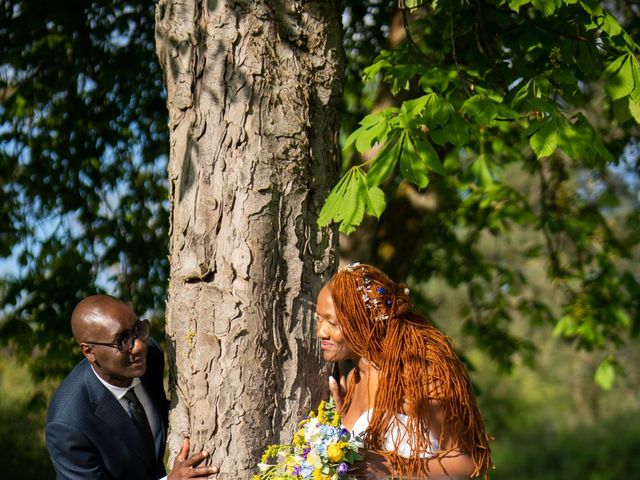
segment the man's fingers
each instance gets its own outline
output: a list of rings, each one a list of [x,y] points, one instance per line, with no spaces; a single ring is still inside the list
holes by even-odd
[[[202,451],[188,458],[185,462],[185,466],[190,467],[194,467],[198,465],[208,456],[208,452],[204,451]],[[205,467],[208,468],[210,467]]]
[[[208,477],[212,475],[216,475],[219,471],[218,467],[212,466],[202,467],[191,468],[188,475],[191,478],[201,478]]]
[[[182,446],[177,458],[178,462],[184,462],[187,458],[189,451],[190,444],[189,443],[189,439],[188,437],[184,437]]]

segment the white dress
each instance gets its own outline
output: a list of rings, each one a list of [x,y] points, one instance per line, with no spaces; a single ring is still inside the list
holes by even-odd
[[[406,429],[407,415],[398,413],[396,416],[396,421],[392,423],[385,437],[384,447],[387,451],[391,451],[395,450],[395,445],[398,445],[398,455],[407,458],[415,455],[411,446],[408,441],[408,435]],[[361,437],[368,426],[373,410],[369,409],[358,418],[351,429],[351,433],[352,437],[357,436]],[[433,452],[439,450],[438,440],[430,433],[430,437],[431,449],[423,452],[418,453],[420,457],[427,458],[433,456]]]

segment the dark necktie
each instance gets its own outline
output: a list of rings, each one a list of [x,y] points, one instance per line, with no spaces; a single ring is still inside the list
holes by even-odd
[[[155,460],[155,444],[150,426],[144,409],[135,393],[133,387],[126,392],[124,397],[128,402],[131,414],[135,424],[141,433],[147,447],[153,454]]]

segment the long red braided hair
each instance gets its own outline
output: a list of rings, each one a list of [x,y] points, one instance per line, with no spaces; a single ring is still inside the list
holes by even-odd
[[[330,288],[336,311],[336,317],[346,340],[355,354],[371,364],[379,371],[379,381],[371,417],[363,439],[366,448],[384,453],[400,475],[428,475],[427,461],[419,452],[430,452],[432,458],[440,459],[455,449],[469,454],[474,464],[473,478],[484,474],[486,479],[492,463],[489,442],[470,379],[464,366],[456,354],[449,339],[429,322],[427,317],[412,310],[408,287],[404,284],[397,284],[381,271],[369,265],[356,263],[341,269],[330,281]],[[408,443],[416,454],[408,458],[398,454],[398,444],[393,452],[383,449],[387,432],[396,424],[399,411],[407,414],[406,429]],[[430,411],[433,403],[438,401],[443,413],[442,430],[438,439],[439,449],[434,448],[430,435]],[[352,400],[358,373],[357,367],[348,385],[343,411],[347,410]]]

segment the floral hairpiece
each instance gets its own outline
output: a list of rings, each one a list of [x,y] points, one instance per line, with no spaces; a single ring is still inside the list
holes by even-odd
[[[340,271],[347,271],[353,273],[360,271],[362,275],[362,285],[358,286],[357,290],[361,292],[361,296],[367,310],[376,314],[373,317],[374,321],[384,321],[390,319],[386,309],[391,306],[393,302],[390,296],[386,295],[386,289],[381,286],[376,288],[375,295],[372,286],[372,281],[367,275],[365,268],[360,262],[353,262],[341,268]],[[402,290],[408,297],[410,293],[410,288],[406,287]],[[383,301],[380,301],[379,296],[382,296]]]
[[[388,320],[389,316],[386,311],[386,307],[391,306],[392,300],[388,297],[383,297],[386,299],[382,303],[374,294],[371,283],[371,279],[368,277],[364,268],[359,262],[354,262],[342,268],[352,274],[360,270],[362,274],[362,285],[357,286],[357,290],[361,292],[361,296],[367,310],[368,310],[376,314],[373,318],[375,322]],[[376,291],[378,295],[383,295],[387,292],[384,287],[378,287]]]

